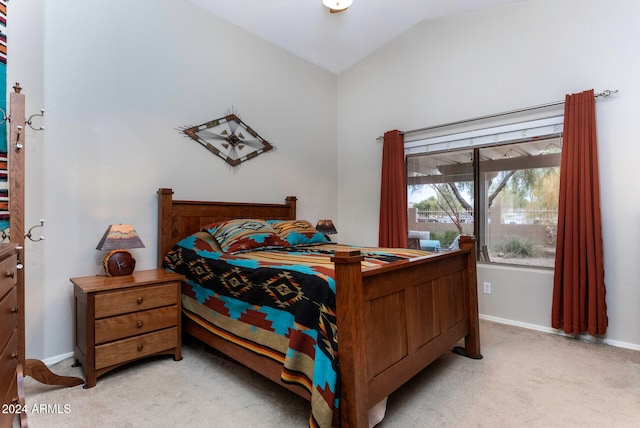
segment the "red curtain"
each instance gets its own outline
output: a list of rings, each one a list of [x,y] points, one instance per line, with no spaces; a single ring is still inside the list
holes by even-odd
[[[597,152],[594,91],[590,90],[580,93],[566,96],[564,118],[563,143],[561,161],[559,207],[552,312],[552,326],[572,334],[587,332],[592,335],[604,335],[608,324],[606,311],[601,224],[599,180]]]
[[[393,248],[406,248],[408,243],[407,195],[404,149],[404,137],[397,129],[384,134],[382,165],[382,177],[379,230],[379,246]]]

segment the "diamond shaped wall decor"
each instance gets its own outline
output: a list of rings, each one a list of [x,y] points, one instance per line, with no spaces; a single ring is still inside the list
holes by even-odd
[[[213,153],[221,158],[234,168],[239,166],[243,162],[252,159],[265,152],[272,150],[275,147],[265,140],[255,131],[241,120],[237,115],[232,113],[224,117],[199,125],[180,129],[183,133],[200,144]]]

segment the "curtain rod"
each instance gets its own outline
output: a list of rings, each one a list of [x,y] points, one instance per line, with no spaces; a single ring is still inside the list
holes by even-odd
[[[404,135],[412,133],[421,132],[442,128],[450,126],[463,124],[480,120],[495,118],[507,115],[525,112],[540,109],[563,105],[565,101],[557,101],[549,103],[530,107],[529,107],[512,110],[463,120],[427,127],[401,132],[400,135]],[[604,90],[603,92],[595,94],[596,98],[600,97],[607,98],[618,92],[617,88],[616,90]],[[375,140],[380,140],[384,137],[380,136]]]

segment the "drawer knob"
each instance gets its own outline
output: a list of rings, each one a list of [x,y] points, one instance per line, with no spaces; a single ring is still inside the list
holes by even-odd
[[[137,346],[137,350],[140,351],[144,350],[143,349],[143,344],[138,344]]]
[[[11,358],[16,359],[17,359],[19,354],[17,353],[19,352],[14,352],[11,354]]]
[[[15,271],[10,271],[6,273],[6,276],[9,278],[14,278],[15,276]]]
[[[13,399],[12,397],[11,404],[15,404],[14,405],[19,403],[19,399],[18,397],[14,397]]]
[[[19,308],[17,307],[12,307],[11,310],[12,313],[17,313],[19,310]]]
[[[139,320],[140,321],[137,321],[136,325],[139,329],[140,328],[143,326],[143,321]]]
[[[142,304],[144,300],[144,298],[142,297],[138,297],[136,301],[137,301],[137,304]]]

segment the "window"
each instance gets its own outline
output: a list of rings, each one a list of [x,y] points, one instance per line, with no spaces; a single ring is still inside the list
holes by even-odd
[[[541,132],[525,134],[522,130],[517,132],[520,138],[509,141],[500,141],[494,136],[489,138],[490,142],[456,144],[467,148],[456,147],[445,149],[443,142],[450,146],[452,141],[461,141],[450,136],[440,137],[434,144],[432,139],[407,144],[407,169],[409,230],[428,234],[429,240],[420,240],[422,248],[429,243],[432,249],[437,246],[433,241],[439,241],[439,249],[447,249],[459,234],[474,234],[478,239],[478,259],[486,262],[547,267],[553,267],[555,260],[555,236],[557,224],[559,177],[561,149],[561,121]],[[528,130],[526,123],[519,126]]]
[[[407,157],[409,216],[409,231],[429,231],[427,235],[421,235],[431,241],[439,241],[439,243],[431,242],[431,246],[421,241],[421,248],[449,248],[454,242],[456,237],[462,234],[474,234],[474,191],[473,168],[473,150],[459,150],[449,152]]]

